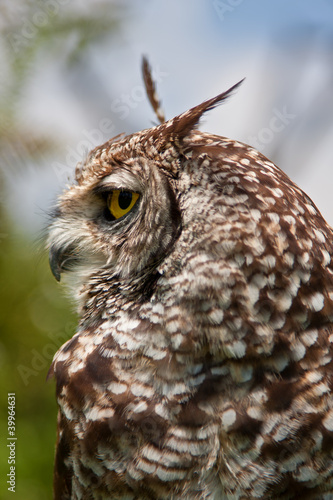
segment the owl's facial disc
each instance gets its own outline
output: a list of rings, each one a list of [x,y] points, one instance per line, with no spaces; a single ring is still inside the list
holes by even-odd
[[[71,186],[59,200],[58,211],[50,228],[48,244],[50,251],[49,261],[52,273],[59,282],[65,273],[65,285],[73,292],[73,296],[82,302],[83,293],[96,285],[96,276],[101,274],[117,281],[137,279],[137,283],[145,281],[148,274],[162,262],[166,255],[170,253],[181,229],[181,218],[177,200],[174,195],[173,188],[165,175],[154,162],[136,156],[131,161],[127,159],[119,165],[105,165],[111,171],[103,177],[93,177],[78,185]]]

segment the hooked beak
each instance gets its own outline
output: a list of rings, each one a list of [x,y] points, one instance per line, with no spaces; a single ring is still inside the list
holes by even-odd
[[[49,262],[52,274],[59,283],[61,278],[61,274],[63,271],[67,271],[71,269],[71,264],[78,260],[73,251],[70,247],[64,249],[60,247],[51,246],[49,253]]]

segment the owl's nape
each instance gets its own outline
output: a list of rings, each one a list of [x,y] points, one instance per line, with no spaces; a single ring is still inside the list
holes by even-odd
[[[161,125],[121,138],[116,138],[93,150],[84,163],[77,168],[76,183],[61,195],[49,235],[50,263],[56,279],[63,278],[78,306],[80,320],[77,333],[57,351],[49,373],[56,378],[59,410],[53,498],[58,499],[242,499],[333,499],[333,455],[332,340],[333,296],[332,231],[310,199],[273,163],[246,144],[196,130],[202,114],[222,102],[240,84],[170,120],[165,121],[147,61],[143,66],[148,96]]]

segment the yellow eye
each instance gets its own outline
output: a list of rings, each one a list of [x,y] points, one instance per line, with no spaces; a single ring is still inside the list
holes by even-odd
[[[112,216],[116,219],[118,219],[127,214],[133,207],[137,201],[140,195],[134,192],[128,191],[113,190],[109,195],[107,199],[107,205],[110,212]]]

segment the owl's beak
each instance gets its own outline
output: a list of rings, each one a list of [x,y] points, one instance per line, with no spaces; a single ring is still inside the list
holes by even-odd
[[[49,253],[49,262],[51,270],[52,273],[56,280],[59,282],[61,278],[62,267],[63,257],[63,252],[61,248],[53,246],[51,246]]]
[[[70,271],[75,263],[78,261],[77,253],[70,246],[64,248],[53,245],[50,249],[49,254],[49,262],[52,273],[58,282],[61,278],[61,273],[65,271]]]

